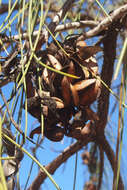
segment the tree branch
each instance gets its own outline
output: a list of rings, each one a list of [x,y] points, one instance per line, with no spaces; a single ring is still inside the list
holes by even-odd
[[[114,173],[115,171],[115,158],[114,153],[112,149],[108,143],[106,139],[104,134],[104,130],[106,126],[107,122],[109,107],[109,101],[110,93],[108,89],[104,86],[102,86],[101,94],[98,101],[98,115],[100,119],[96,124],[96,131],[97,135],[96,137],[96,141],[100,148],[101,157],[103,158],[103,152],[104,150],[106,154],[113,170]],[[114,69],[114,64],[116,56],[116,44],[118,32],[115,27],[113,22],[113,24],[109,27],[107,34],[103,40],[104,50],[104,61],[101,74],[101,79],[107,84],[109,88],[111,87],[111,83]],[[124,188],[121,176],[119,179],[118,189],[119,189],[123,190]],[[98,187],[99,189],[101,185],[101,181],[99,181]],[[100,176],[100,179],[102,179],[102,176]],[[102,166],[99,168],[103,168],[103,166]],[[107,74],[108,72],[108,76]]]
[[[125,15],[127,10],[127,6],[126,4],[115,10],[110,14],[110,17],[106,17],[104,20],[99,23],[94,21],[83,21],[77,22],[67,23],[63,25],[58,25],[59,23],[63,18],[70,7],[74,1],[71,0],[66,2],[65,3],[61,9],[56,15],[54,18],[54,20],[50,23],[48,27],[52,33],[61,31],[75,28],[79,28],[86,27],[86,26],[91,27],[95,26],[95,27],[87,32],[83,33],[78,39],[79,41],[82,40],[95,36],[105,29],[115,21],[121,18]],[[28,37],[28,35],[27,33],[23,33],[22,35],[22,39],[24,39]],[[19,35],[16,35],[12,37],[12,39],[17,40],[19,40]],[[38,33],[38,31],[34,31],[33,34],[33,36],[36,36]],[[45,33],[46,32],[42,30],[42,35],[44,40]],[[7,42],[7,39],[6,40]],[[4,43],[4,40],[3,41]]]
[[[88,27],[92,28],[98,25],[99,23],[100,22],[89,20],[84,20],[86,21],[81,20],[83,21],[71,22],[63,24],[60,24],[56,26],[55,31],[56,32],[61,32],[66,30],[75,29]],[[15,35],[4,39],[2,39],[3,42],[7,42],[6,43],[11,41],[12,40],[18,40],[20,39],[19,35]],[[21,37],[22,39],[23,40],[27,38],[28,38],[28,34],[27,32],[23,32]],[[33,33],[34,38],[36,35],[37,37],[38,31],[38,30],[35,30]]]
[[[78,39],[78,41],[87,39],[88,38],[95,36],[108,27],[115,21],[116,21],[121,18],[126,14],[127,10],[127,4],[124,5],[117,9],[113,11],[110,15],[110,17],[107,17],[94,28],[91,30],[82,34]]]

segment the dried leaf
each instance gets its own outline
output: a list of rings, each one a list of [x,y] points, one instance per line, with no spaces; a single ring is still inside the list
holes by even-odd
[[[91,78],[90,77],[91,74],[87,66],[83,66],[82,68],[83,74],[84,72],[85,79]],[[86,65],[86,62],[85,63]],[[84,65],[84,64],[83,63],[83,65]]]

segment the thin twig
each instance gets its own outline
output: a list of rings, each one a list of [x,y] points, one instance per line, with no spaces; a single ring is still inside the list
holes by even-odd
[[[0,88],[0,93],[3,100],[6,106],[7,112],[11,121],[14,126],[20,133],[21,135],[22,133],[23,139],[23,143],[24,141],[24,132],[20,129],[18,125],[13,118],[11,114],[9,109],[8,104],[3,94],[1,89]]]

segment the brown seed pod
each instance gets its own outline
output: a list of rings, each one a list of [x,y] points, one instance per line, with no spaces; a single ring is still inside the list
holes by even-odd
[[[76,89],[73,85],[70,84],[70,88],[72,93],[74,104],[76,106],[78,106],[79,102],[79,98],[78,93]]]
[[[84,164],[88,165],[90,161],[90,153],[88,151],[84,151],[86,152],[83,152],[81,156],[82,156],[83,164]]]
[[[82,90],[86,88],[92,84],[94,84],[96,81],[96,79],[86,79],[88,80],[83,80],[78,82],[73,85],[76,90],[78,91]]]
[[[99,97],[100,93],[101,83],[99,79],[97,79],[95,83],[91,84],[87,90],[86,89],[84,93],[81,93],[80,97],[79,95],[80,99],[80,105],[90,105],[91,104]]]
[[[56,126],[51,129],[46,130],[44,133],[45,136],[50,140],[56,142],[58,142],[62,140],[64,136],[64,129]]]
[[[51,129],[46,129],[46,125],[44,131],[44,136],[48,138],[48,139],[52,141],[57,142],[62,140],[64,136],[64,129],[60,127],[55,126],[54,125],[52,129],[50,128]],[[36,134],[41,134],[41,127],[40,126],[31,131],[30,136],[30,138],[34,138],[32,137]]]
[[[62,92],[62,94],[64,101],[65,106],[68,106],[70,104],[71,98],[70,84],[66,76],[64,76],[61,82]]]

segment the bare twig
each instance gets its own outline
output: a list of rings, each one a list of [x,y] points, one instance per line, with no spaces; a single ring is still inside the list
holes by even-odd
[[[59,25],[56,27],[55,32],[59,32],[71,29],[75,29],[88,27],[92,28],[98,25],[100,23],[95,21],[89,20],[84,20],[86,21],[72,22],[71,22]]]
[[[115,10],[110,14],[110,18],[108,17],[107,17],[94,28],[89,31],[82,34],[78,39],[79,41],[82,40],[86,40],[84,39],[89,38],[95,36],[105,29],[115,21],[116,21],[121,18],[126,14],[127,10],[127,4],[124,5],[119,8]]]

